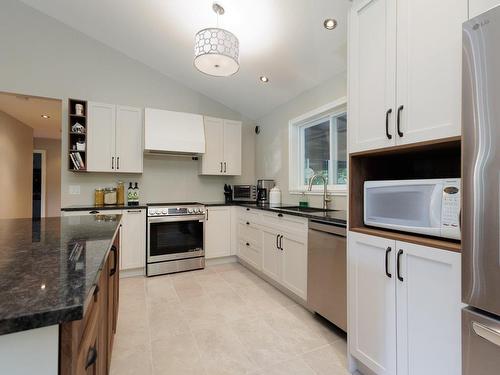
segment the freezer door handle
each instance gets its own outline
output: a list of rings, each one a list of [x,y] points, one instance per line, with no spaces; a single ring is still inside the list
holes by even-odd
[[[500,346],[500,332],[487,326],[477,322],[472,322],[472,327],[475,333],[482,338],[498,346]]]

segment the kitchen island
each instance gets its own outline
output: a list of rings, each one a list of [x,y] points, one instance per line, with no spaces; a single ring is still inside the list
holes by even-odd
[[[64,371],[64,366],[76,366],[77,349],[84,340],[87,326],[86,321],[90,312],[97,314],[94,319],[104,318],[103,312],[110,307],[109,291],[116,300],[116,306],[112,303],[113,313],[117,312],[118,277],[113,277],[113,283],[108,282],[108,267],[114,267],[116,275],[119,244],[120,215],[98,215],[92,216],[57,217],[38,220],[24,219],[4,219],[0,221],[0,373],[57,375],[61,364],[61,374],[74,373],[68,370]],[[106,290],[99,284],[106,275]],[[100,308],[96,309],[99,293]]]

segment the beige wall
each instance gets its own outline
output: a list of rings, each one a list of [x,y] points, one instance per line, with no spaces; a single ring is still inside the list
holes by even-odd
[[[33,129],[3,112],[0,111],[0,191],[3,199],[0,205],[0,218],[19,218],[32,216],[32,185],[33,141]]]
[[[302,94],[274,110],[257,122],[261,127],[261,131],[256,140],[256,178],[266,178],[275,179],[282,192],[282,203],[297,204],[301,195],[289,194],[289,149],[288,145],[289,139],[288,129],[289,121],[295,118],[345,96],[347,91],[347,82],[346,73],[342,73],[311,90]],[[346,196],[333,196],[333,203],[331,208],[338,209],[346,209],[347,205]],[[310,195],[309,200],[311,206],[322,207],[322,196]]]
[[[46,174],[45,210],[45,216],[47,217],[60,216],[61,200],[61,141],[57,139],[39,138],[34,138],[33,143],[34,150],[46,150],[45,160]]]
[[[141,201],[166,201],[189,200],[211,201],[223,200],[223,183],[250,182],[255,181],[255,137],[253,131],[254,123],[221,104],[94,40],[15,0],[3,0],[0,4],[0,43],[3,51],[0,55],[1,91],[28,94],[63,99],[62,150],[67,150],[67,98],[80,98],[94,101],[142,107],[149,107],[203,114],[243,121],[245,126],[243,140],[243,176],[238,178],[198,176],[198,164],[190,160],[167,157],[145,157],[143,175],[96,174],[98,173],[78,174],[67,171],[67,161],[62,162],[61,196],[62,206],[74,204],[88,204],[93,202],[93,189],[98,186],[114,185],[118,180],[139,182],[142,194]],[[80,186],[80,195],[69,195],[69,185]]]

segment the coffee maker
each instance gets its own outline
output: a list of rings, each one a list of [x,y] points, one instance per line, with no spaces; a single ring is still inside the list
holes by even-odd
[[[265,179],[261,179],[257,181],[257,203],[260,204],[265,204],[269,203],[269,193],[272,188],[275,187],[275,181],[273,180]]]

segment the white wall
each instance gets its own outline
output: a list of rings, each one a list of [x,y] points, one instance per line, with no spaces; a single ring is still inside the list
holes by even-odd
[[[1,195],[4,199],[0,205],[0,218],[30,218],[32,215],[32,192],[33,158],[33,129],[30,127],[5,113],[0,110],[0,189]]]
[[[301,195],[289,195],[289,165],[288,128],[290,120],[340,98],[346,96],[347,88],[347,81],[346,72],[334,77],[328,81],[280,106],[257,122],[261,127],[261,132],[256,138],[256,177],[275,179],[282,192],[282,203],[297,204]],[[333,196],[333,202],[330,207],[336,209],[346,209],[347,205],[346,196]],[[322,196],[310,195],[309,200],[311,206],[322,207]]]
[[[198,167],[195,162],[164,157],[145,157],[144,175],[84,174],[76,174],[68,171],[66,160],[62,161],[62,206],[74,204],[87,204],[93,202],[93,189],[98,186],[114,185],[118,180],[139,182],[142,193],[141,201],[203,200],[210,201],[223,199],[223,183],[250,182],[255,181],[255,158],[253,122],[219,103],[102,44],[15,0],[2,0],[0,4],[0,44],[2,48],[0,55],[0,91],[35,95],[63,99],[62,150],[68,149],[67,138],[67,98],[75,98],[141,107],[149,107],[196,113],[244,121],[243,146],[243,176],[238,178],[198,176]],[[69,185],[80,185],[81,195],[69,195]]]

